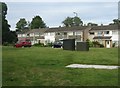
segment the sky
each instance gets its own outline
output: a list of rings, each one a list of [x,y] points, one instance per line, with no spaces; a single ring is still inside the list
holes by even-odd
[[[61,0],[58,2],[54,0],[51,2],[50,2],[46,0],[43,2],[44,1],[40,1],[42,2],[34,0],[30,1],[31,0],[24,2],[23,0],[14,2],[11,0],[9,0],[9,2],[6,0],[3,1],[7,4],[8,9],[7,18],[8,21],[11,26],[10,30],[15,30],[16,24],[20,19],[21,18],[25,18],[26,20],[31,22],[33,17],[34,18],[37,14],[38,15],[41,17],[48,27],[56,27],[63,26],[62,21],[66,19],[65,18],[69,16],[69,17],[73,17],[75,16],[74,12],[76,12],[78,16],[82,20],[84,24],[86,24],[90,22],[96,23],[100,25],[101,24],[106,24],[104,25],[111,23],[113,19],[117,19],[118,17],[118,2],[111,2],[113,1],[106,2],[102,1],[100,2],[90,1],[92,2],[86,0],[83,2],[81,2],[77,0],[71,0],[67,1],[65,0],[63,1]]]

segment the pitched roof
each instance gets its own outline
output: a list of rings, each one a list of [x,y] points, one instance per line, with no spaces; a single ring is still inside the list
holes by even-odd
[[[29,29],[24,29],[22,30],[17,32],[17,34],[24,34],[29,31],[31,30]]]
[[[92,27],[90,31],[94,31],[103,30],[118,30],[118,25],[108,25],[104,26],[100,26]]]
[[[80,30],[81,31],[87,28],[87,26],[79,26],[81,27],[76,26],[74,27],[62,27],[54,28],[50,28],[44,32],[47,32],[45,33],[50,32],[60,32],[73,31],[79,31]]]
[[[26,34],[33,33],[38,33],[36,32],[40,33],[44,33],[47,29],[48,28],[43,28],[39,29],[33,29],[27,32],[26,33]]]

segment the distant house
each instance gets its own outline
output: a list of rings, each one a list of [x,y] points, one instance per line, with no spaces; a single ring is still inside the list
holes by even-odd
[[[25,30],[19,31],[17,33],[18,40],[22,40],[20,39],[25,38],[27,37],[27,34],[26,33],[31,30],[28,29],[23,29]]]
[[[27,30],[24,32],[22,32],[18,33],[18,40],[22,39],[23,38],[30,38],[32,43],[32,45],[38,43],[45,43],[44,32],[48,29],[42,29],[44,28],[40,29],[37,29]]]
[[[90,31],[89,32],[88,36],[90,36],[88,38],[92,41],[97,41],[101,44],[102,44],[107,48],[109,48],[113,46],[113,43],[117,48],[118,44],[118,26],[116,25],[109,25],[105,26],[100,26],[92,27]]]
[[[107,26],[101,25],[103,26],[82,26],[76,27],[78,26],[72,27],[66,27],[50,28],[43,28],[39,29],[25,30],[19,33],[18,34],[18,39],[25,38],[30,38],[32,42],[32,45],[36,43],[44,43],[45,46],[48,43],[53,43],[53,42],[65,39],[75,39],[77,41],[86,41],[88,39],[91,41],[97,41],[101,44],[102,44],[107,48],[109,48],[113,46],[113,45],[117,47],[118,47],[118,26],[116,25],[105,25]]]
[[[76,39],[76,41],[85,41],[86,38],[87,40],[87,34],[84,33],[88,33],[84,31],[87,29],[88,31],[88,27],[84,26],[79,26],[81,27],[65,27],[53,28],[49,28],[49,29],[45,31],[45,40],[48,44],[49,43],[60,40],[67,39]]]

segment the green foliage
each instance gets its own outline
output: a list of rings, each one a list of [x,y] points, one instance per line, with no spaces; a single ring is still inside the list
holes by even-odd
[[[89,47],[93,47],[93,42],[88,39],[85,41],[88,43]]]
[[[75,26],[82,26],[83,24],[83,23],[80,18],[76,16],[76,17],[73,18],[74,27]]]
[[[83,24],[83,23],[79,17],[75,16],[76,17],[67,17],[62,23],[67,27],[80,26],[84,25]]]
[[[90,22],[86,25],[89,26],[98,26],[98,24],[92,23]]]
[[[46,26],[46,25],[40,16],[35,16],[32,20],[31,25],[31,29],[41,28],[45,28]]]
[[[2,4],[2,16],[4,18],[6,18],[7,13],[7,9],[8,9],[6,4],[2,2],[2,3],[0,1],[0,8]]]
[[[48,43],[44,46],[47,47],[52,47],[53,43]]]
[[[7,19],[6,21],[7,9],[7,5],[4,3],[2,3],[2,44],[6,43],[12,43],[17,41],[17,37],[16,32],[10,31],[10,24],[9,26]],[[5,45],[6,45],[7,44],[5,44]]]
[[[24,29],[25,29],[26,24],[27,26],[27,20],[26,22],[25,18],[21,18],[16,24],[16,27],[18,31],[20,31]]]
[[[113,23],[108,24],[110,25],[120,25],[120,19],[113,19]]]
[[[71,17],[67,17],[62,23],[67,27],[72,27],[73,25],[73,18]]]
[[[92,42],[94,47],[99,47],[103,48],[104,46],[105,45],[101,44],[97,41],[94,41]]]
[[[104,46],[103,44],[99,44],[99,45],[102,49]]]
[[[117,25],[119,24],[120,26],[120,19],[115,19],[113,20],[114,24],[118,24]]]
[[[32,46],[42,47],[45,45],[42,43],[37,43]]]

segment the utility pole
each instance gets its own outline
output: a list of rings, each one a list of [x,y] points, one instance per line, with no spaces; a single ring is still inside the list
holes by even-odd
[[[75,17],[79,16],[78,15],[76,12],[72,12],[75,14]]]

